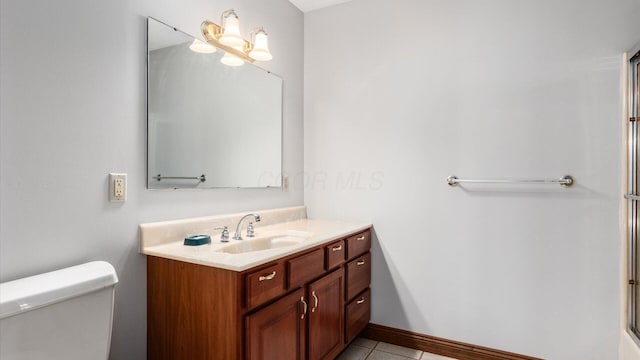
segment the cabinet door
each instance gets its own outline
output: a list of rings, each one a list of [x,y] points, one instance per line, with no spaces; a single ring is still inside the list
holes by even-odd
[[[310,284],[308,288],[309,309],[308,318],[309,323],[308,356],[308,360],[334,359],[340,352],[343,348],[344,334],[344,292],[343,294],[344,273],[344,269],[339,269]]]
[[[253,314],[246,317],[246,359],[251,360],[263,359],[268,360],[280,360],[284,359],[303,360],[305,351],[305,314],[306,308],[303,289],[299,289],[294,292]]]

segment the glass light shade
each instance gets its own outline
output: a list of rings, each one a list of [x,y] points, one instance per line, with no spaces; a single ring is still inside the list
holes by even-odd
[[[225,55],[221,58],[220,62],[228,66],[232,66],[236,67],[237,66],[241,66],[244,64],[244,60],[236,56],[229,53],[225,53]]]
[[[217,49],[213,46],[198,39],[194,39],[193,43],[189,46],[190,50],[191,50],[197,53],[202,53],[207,54],[214,53]]]
[[[233,47],[244,46],[245,42],[240,32],[239,25],[239,20],[235,12],[231,11],[223,18],[223,32],[218,41],[223,44],[229,46]]]
[[[261,29],[257,31],[252,48],[248,55],[252,58],[259,61],[268,61],[272,59],[272,56],[268,48],[268,37],[265,31]]]

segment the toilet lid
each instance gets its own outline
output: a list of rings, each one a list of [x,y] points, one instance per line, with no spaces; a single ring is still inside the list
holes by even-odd
[[[22,312],[29,311],[108,287],[115,286],[118,281],[117,275],[112,265],[104,261],[96,261],[54,271],[7,282],[0,284],[0,319],[16,315]]]

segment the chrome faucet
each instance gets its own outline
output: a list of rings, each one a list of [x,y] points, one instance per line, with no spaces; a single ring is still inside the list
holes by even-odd
[[[255,222],[260,222],[260,216],[257,214],[252,213],[246,215],[241,218],[237,225],[235,233],[233,237],[234,240],[242,240],[241,233],[241,227],[243,220],[249,217],[253,216],[255,220]],[[249,237],[253,236],[253,230],[248,235]],[[250,227],[253,229],[253,226]]]

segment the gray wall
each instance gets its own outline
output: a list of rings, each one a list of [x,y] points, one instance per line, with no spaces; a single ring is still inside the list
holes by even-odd
[[[194,35],[199,34],[200,23],[206,18],[217,22],[222,11],[236,8],[246,37],[252,26],[263,25],[270,35],[270,46],[275,59],[263,66],[284,77],[284,172],[290,174],[303,172],[303,129],[303,14],[286,0],[180,1],[121,0],[101,1],[63,0],[2,0],[0,9],[0,282],[98,259],[110,261],[116,268],[121,281],[117,288],[111,359],[145,359],[146,325],[145,258],[138,253],[138,223],[303,204],[302,188],[293,184],[290,190],[218,190],[150,191],[145,188],[146,164],[146,16],[152,16]],[[109,172],[128,172],[128,200],[125,204],[107,203],[107,176]]]
[[[619,328],[619,264],[622,136],[620,71],[623,53],[640,39],[640,3],[636,0],[545,1],[473,0],[359,0],[305,14],[305,201],[310,216],[373,222],[375,231],[372,301],[373,322],[432,335],[546,358],[568,360],[606,360],[617,359]],[[471,186],[451,189],[444,180],[450,175],[475,178],[514,177],[559,177],[567,173],[574,175],[578,184],[566,190],[556,186]]]

